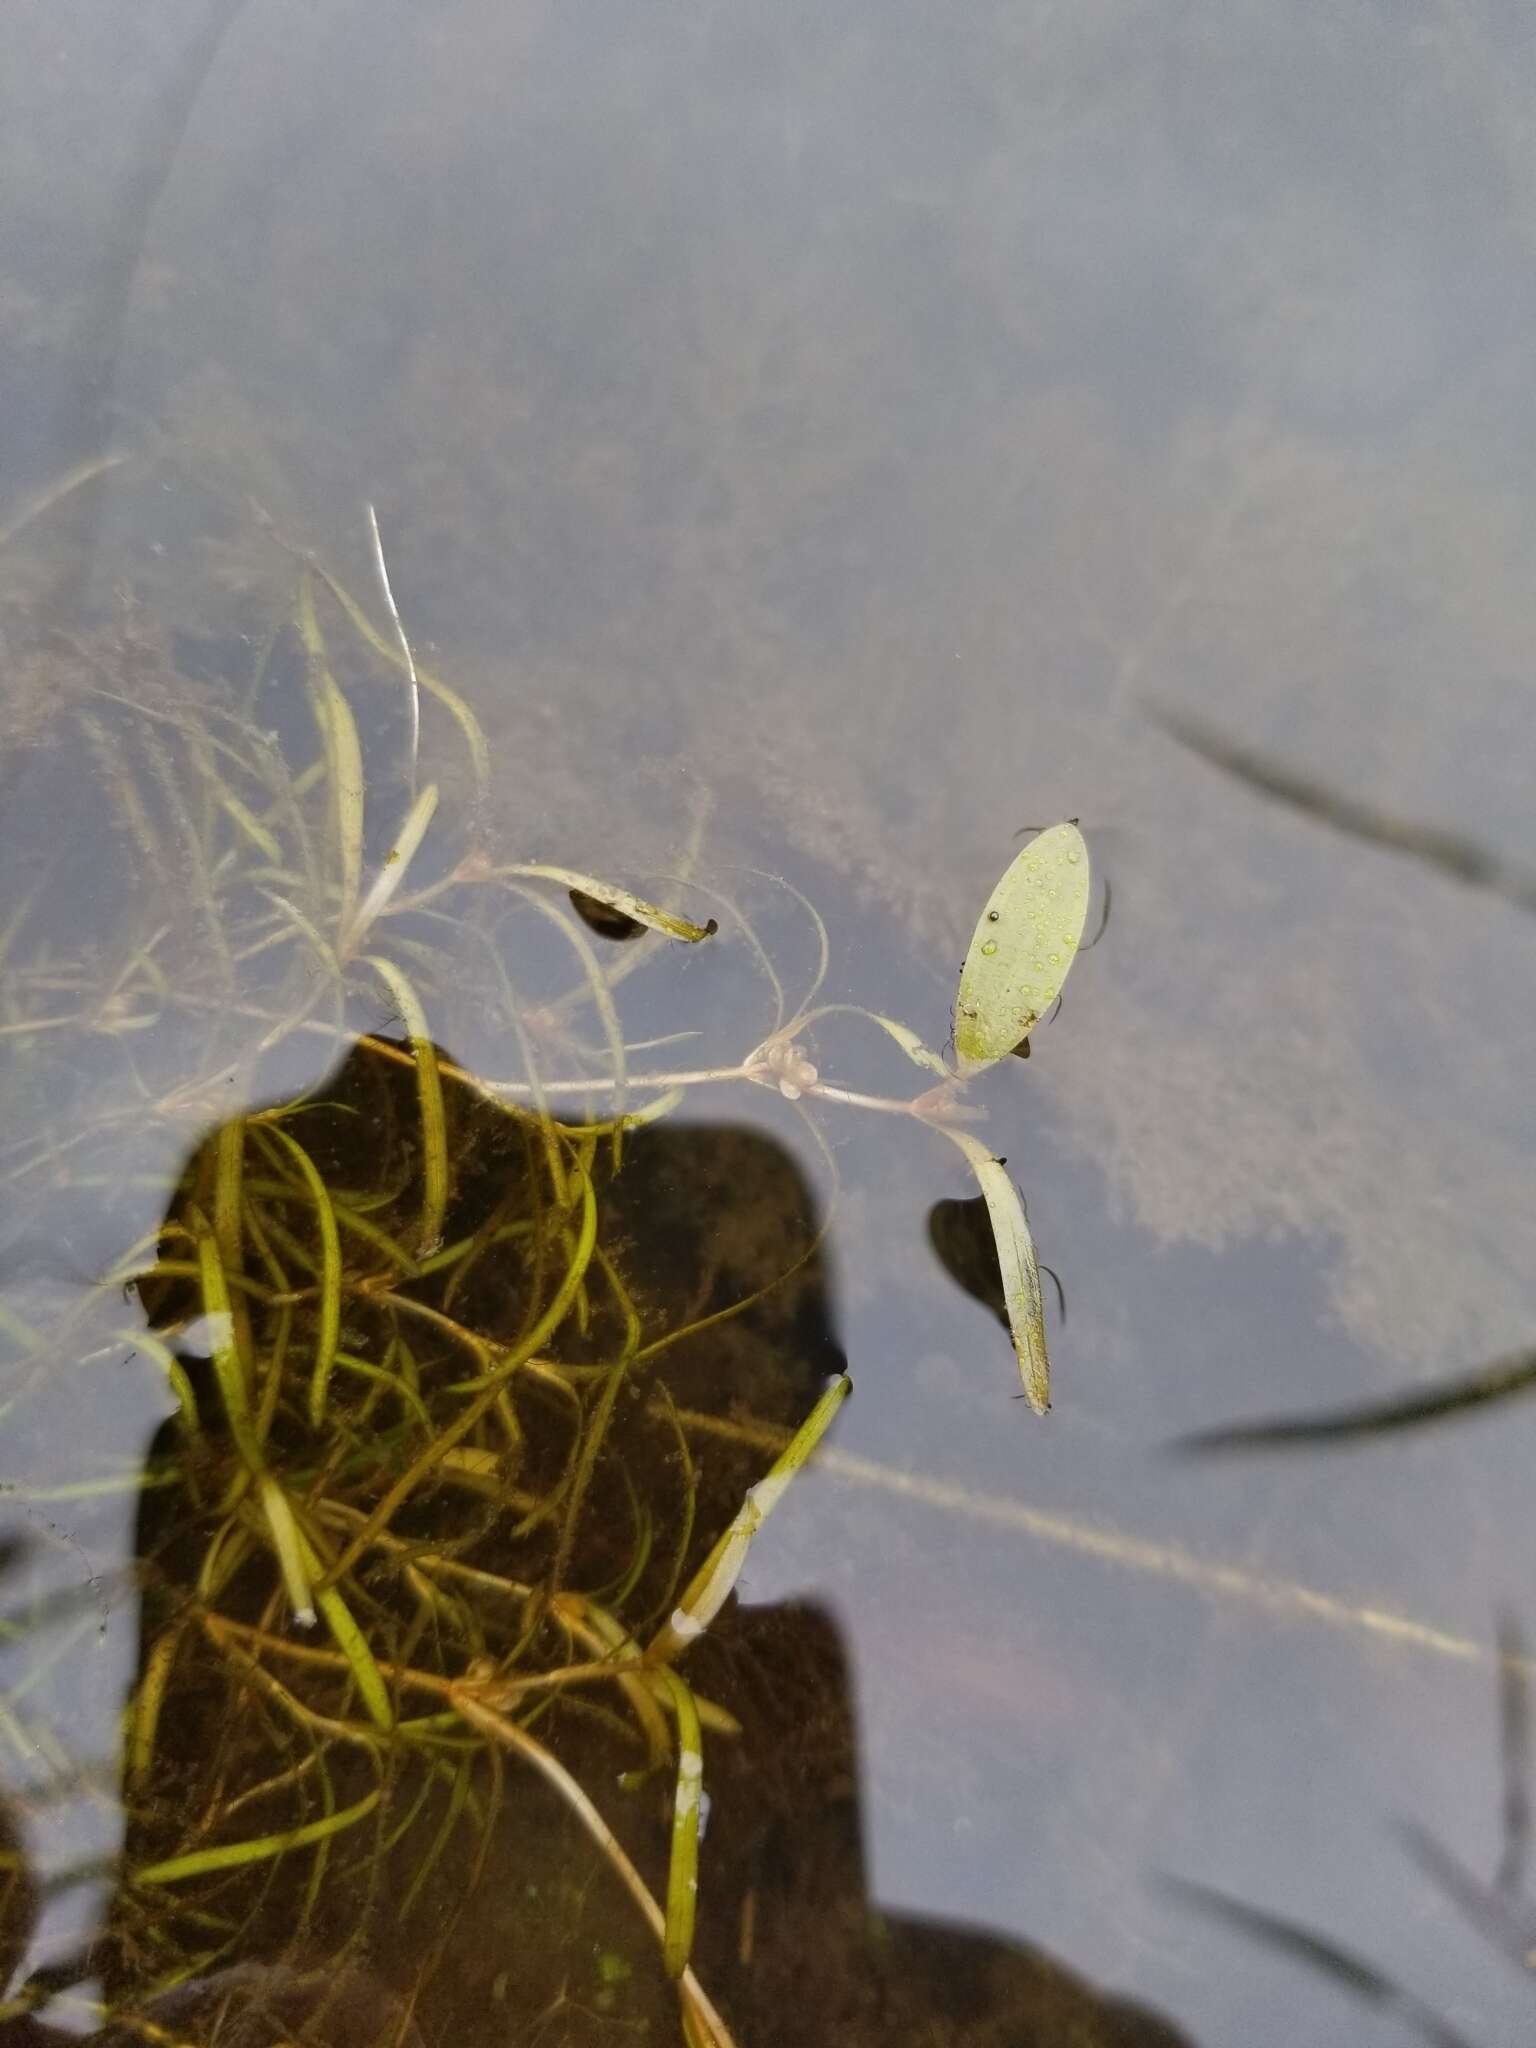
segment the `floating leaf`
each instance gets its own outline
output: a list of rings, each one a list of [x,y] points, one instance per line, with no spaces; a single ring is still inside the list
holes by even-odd
[[[978,922],[962,971],[956,1002],[954,1030],[958,1069],[962,1075],[974,1074],[1016,1049],[1055,1000],[1080,946],[1089,903],[1089,863],[1086,845],[1077,826],[1064,822],[1047,830],[1022,850],[996,886]]]

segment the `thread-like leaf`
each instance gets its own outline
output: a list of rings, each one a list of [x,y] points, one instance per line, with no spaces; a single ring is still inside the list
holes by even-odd
[[[489,749],[482,729],[466,702],[442,680],[417,663],[415,676],[421,687],[436,698],[451,714],[458,724],[468,747],[477,788],[482,793],[490,782]],[[381,635],[363,610],[338,581],[325,569],[317,568],[316,572],[360,636],[385,660],[405,672],[406,663],[399,650]]]

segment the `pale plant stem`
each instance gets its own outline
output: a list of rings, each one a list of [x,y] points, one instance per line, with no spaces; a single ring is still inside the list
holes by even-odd
[[[416,792],[420,728],[420,690],[414,659],[393,594],[386,564],[374,506],[369,502],[366,509],[376,570],[407,672],[411,720],[409,785],[413,799]]]
[[[917,1116],[917,1112],[913,1105],[915,1099],[879,1097],[818,1082],[802,1089],[802,1095],[819,1099],[882,1112]]]
[[[732,1067],[654,1074],[631,1075],[626,1077],[626,1087],[666,1089],[711,1083],[754,1079],[752,1074],[743,1064]],[[583,1080],[545,1081],[540,1084],[544,1094],[581,1094],[612,1087],[612,1082],[603,1075]],[[531,1084],[507,1081],[488,1081],[481,1084],[487,1091],[498,1097],[530,1097],[534,1091]]]
[[[778,1077],[767,1069],[758,1069],[745,1062],[731,1066],[627,1075],[626,1089],[663,1090],[743,1081],[777,1090]],[[924,1098],[880,1097],[818,1081],[801,1088],[801,1096],[886,1113],[912,1116],[920,1122],[943,1122],[926,1116],[916,1105]],[[462,1082],[489,1100],[528,1100],[536,1093],[531,1083],[506,1080],[483,1080],[445,1061],[439,1065],[443,1076]],[[579,1096],[612,1087],[611,1080],[601,1075],[583,1079],[551,1080],[539,1084],[545,1096]],[[303,1018],[292,1020],[295,1029],[340,1040],[348,1034],[320,1022]],[[266,1016],[254,1004],[228,1006],[242,1013]]]

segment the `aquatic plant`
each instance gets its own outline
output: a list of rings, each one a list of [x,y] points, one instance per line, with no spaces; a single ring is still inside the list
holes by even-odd
[[[809,1100],[908,1117],[944,1136],[963,1153],[985,1200],[1002,1283],[1007,1319],[1028,1402],[1041,1415],[1050,1407],[1048,1360],[1038,1263],[1022,1200],[1002,1161],[958,1123],[977,1114],[964,1102],[964,1083],[1012,1052],[1027,1052],[1029,1033],[1056,1002],[1080,946],[1089,902],[1089,860],[1077,823],[1068,821],[1039,834],[1016,856],[984,907],[963,966],[955,1003],[953,1035],[957,1063],[951,1068],[911,1027],[887,1015],[847,1003],[816,1004],[828,967],[827,930],[812,905],[800,899],[816,930],[819,960],[809,991],[792,1012],[764,951],[752,940],[774,989],[774,1028],[732,1065],[615,1077],[615,1091],[653,1091],[649,1110],[661,1114],[688,1088],[720,1082],[743,1082],[773,1089],[793,1103]],[[936,1084],[909,1098],[875,1095],[830,1082],[808,1054],[805,1035],[818,1021],[836,1015],[862,1018],[887,1034],[914,1064],[938,1078]],[[511,1080],[486,1084],[502,1100],[551,1098],[563,1090],[590,1095],[591,1079],[538,1085]],[[586,886],[561,871],[541,868],[540,874]]]
[[[956,996],[954,1068],[893,1017],[815,1000],[827,970],[827,931],[809,903],[820,964],[794,1008],[747,918],[720,904],[774,990],[773,1027],[731,1065],[635,1073],[615,991],[662,944],[700,945],[721,929],[564,864],[496,858],[475,824],[490,752],[469,705],[410,648],[370,507],[369,531],[389,632],[321,565],[266,528],[295,562],[290,613],[261,640],[243,703],[190,687],[144,620],[47,648],[51,719],[25,764],[43,808],[109,805],[129,883],[62,953],[48,913],[82,898],[81,844],[66,833],[0,934],[12,1115],[0,1167],[13,1196],[100,1196],[108,1229],[149,1156],[182,1157],[164,1213],[129,1239],[61,1319],[3,1314],[4,1391],[15,1415],[129,1348],[168,1388],[175,1411],[140,1469],[32,1474],[28,1495],[78,1500],[125,1489],[140,1495],[141,1668],[122,1738],[128,1838],[111,1939],[94,1960],[117,2018],[256,1951],[315,1944],[344,1964],[381,1898],[443,1910],[454,1857],[483,1868],[513,1762],[551,1786],[653,1927],[692,2042],[730,2038],[691,1966],[705,1733],[731,1735],[732,1715],[693,1690],[680,1667],[727,1601],[754,1537],[849,1392],[844,1374],[800,1417],[774,1417],[770,1463],[747,1427],[739,1447],[760,1469],[732,1510],[699,1516],[700,1480],[664,1372],[684,1339],[748,1309],[766,1289],[647,1327],[609,1211],[626,1141],[708,1081],[771,1087],[784,1098],[900,1115],[943,1134],[971,1165],[993,1226],[1010,1328],[1032,1406],[1050,1398],[1039,1279],[1022,1201],[999,1160],[963,1128],[965,1079],[1026,1043],[1078,951],[1088,894],[1086,847],[1073,823],[1042,833],[1017,857],[982,913]],[[575,1714],[636,1751],[635,1785],[671,1773],[670,1849],[662,1899],[543,1721]],[[930,1079],[911,1099],[875,1096],[823,1079],[805,1034],[833,1014],[873,1021]],[[479,963],[478,992],[520,1049],[520,1072],[497,1081],[448,1056],[431,1014],[468,960]],[[521,998],[508,916],[548,928],[578,968],[567,994],[537,1007]],[[462,789],[442,832],[442,777],[422,779],[423,697],[456,736]],[[366,750],[353,701],[383,673],[404,682]],[[658,1462],[681,1469],[682,1513],[666,1532],[646,1496]],[[400,1019],[399,1037],[349,1022],[359,999]],[[585,928],[644,940],[605,965]],[[277,674],[289,681],[276,730],[256,715]],[[94,1066],[105,1051],[129,1077],[103,1100]],[[122,1290],[138,1295],[149,1329],[124,1326]],[[401,791],[386,838],[374,821],[390,785]],[[85,471],[39,501],[40,513],[92,479]],[[405,764],[382,774],[364,762],[382,744]],[[574,1020],[593,1016],[601,1043],[585,1046]]]
[[[297,574],[291,628],[317,745],[307,763],[242,711],[185,691],[146,638],[52,650],[64,725],[83,741],[137,870],[113,912],[62,955],[43,912],[80,896],[67,838],[8,922],[3,1023],[11,1058],[4,1177],[14,1199],[100,1197],[107,1230],[157,1133],[186,1156],[168,1205],[58,1317],[3,1316],[3,1390],[17,1447],[71,1377],[135,1357],[163,1376],[175,1409],[143,1467],[70,1471],[59,1440],[12,1491],[31,1502],[138,1493],[141,1672],[123,1727],[126,1848],[111,1936],[92,1958],[114,2022],[251,1952],[320,1943],[341,1967],[383,1897],[404,1917],[430,1896],[447,1912],[447,1852],[484,1863],[513,1762],[551,1785],[654,1927],[692,2042],[728,2042],[727,2028],[690,1969],[705,1732],[731,1734],[733,1718],[693,1692],[679,1664],[725,1603],[756,1531],[831,1421],[850,1384],[840,1375],[798,1423],[711,1544],[688,1440],[657,1366],[690,1332],[685,1318],[648,1330],[604,1213],[625,1137],[665,1103],[567,1124],[544,1101],[512,1103],[438,1049],[426,1007],[452,947],[476,936],[539,1093],[531,1042],[492,934],[445,904],[454,889],[536,910],[571,945],[610,1037],[616,1097],[625,1058],[608,983],[555,885],[669,938],[697,944],[715,931],[586,873],[471,854],[405,904],[440,803],[437,781],[419,787],[373,861],[363,747],[321,604],[330,600],[374,656],[404,667],[418,688],[455,722],[474,791],[489,769],[479,724],[457,693],[378,633],[343,587],[305,563]],[[639,1782],[672,1773],[669,1870],[662,1904],[575,1770],[537,1728],[559,1704],[634,1748]],[[65,801],[79,761],[54,745],[27,761],[47,806]],[[401,1037],[348,1031],[348,1001],[370,987],[401,1020]],[[640,1461],[674,1467],[677,1527],[658,1527]],[[104,1109],[90,1067],[105,1047],[128,1072]],[[23,1987],[5,2010],[14,2016],[60,1990],[53,1979]],[[304,1044],[351,1051],[319,1079]],[[138,1295],[149,1329],[123,1317],[123,1290]]]

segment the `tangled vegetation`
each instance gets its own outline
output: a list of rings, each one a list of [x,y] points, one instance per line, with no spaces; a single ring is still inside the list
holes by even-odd
[[[916,1118],[963,1149],[987,1199],[1028,1396],[1048,1405],[1038,1277],[1019,1198],[991,1153],[961,1129],[960,1079],[903,1024],[865,1011],[937,1083],[910,1100],[871,1096],[823,1081],[803,1034],[842,1005],[813,1007],[827,948],[809,995],[793,1012],[752,926],[718,898],[774,990],[774,1028],[733,1066],[637,1074],[614,991],[656,947],[700,944],[718,931],[585,872],[493,858],[472,828],[491,758],[469,705],[412,655],[371,524],[387,632],[326,569],[295,552],[292,614],[255,650],[243,703],[189,688],[143,628],[37,648],[55,706],[27,764],[34,800],[63,826],[3,931],[9,1189],[33,1201],[96,1192],[108,1217],[129,1211],[146,1129],[181,1157],[170,1202],[52,1324],[6,1311],[4,1376],[15,1445],[58,1389],[61,1358],[83,1375],[128,1352],[162,1377],[175,1405],[141,1470],[66,1471],[44,1427],[22,1493],[64,1499],[137,1491],[141,1666],[122,1732],[127,1844],[108,1937],[92,1956],[112,2024],[128,2024],[251,1953],[368,1954],[383,1901],[400,1923],[427,1912],[441,1954],[454,1902],[472,1894],[516,1770],[538,1773],[595,1844],[656,1934],[690,2043],[727,2043],[726,2025],[691,1970],[705,1736],[731,1736],[734,1716],[689,1685],[685,1656],[725,1603],[758,1528],[849,1392],[845,1374],[799,1412],[759,1414],[739,1434],[734,1500],[706,1494],[667,1368],[681,1343],[751,1307],[763,1287],[683,1315],[638,1293],[610,1201],[627,1142],[701,1083],[734,1080]],[[1027,1033],[1065,972],[976,1047],[1001,905],[1046,871],[1069,964],[1086,909],[1086,860],[1072,826],[1028,848],[983,916],[958,1007],[963,1067],[979,1069]],[[626,1785],[671,1785],[666,1879],[647,1877],[562,1749],[572,1712],[632,1751]],[[492,1081],[448,1057],[428,1009],[469,957],[482,969],[476,993],[521,1054],[515,1079]],[[564,996],[534,1007],[518,991],[516,939],[528,920],[554,932],[577,972]],[[420,779],[423,698],[433,747],[451,733],[460,758],[459,844],[439,851],[439,782]],[[81,915],[105,797],[128,876],[93,930]],[[376,724],[396,772],[366,770],[353,696],[391,684]],[[398,1038],[348,1021],[360,998],[401,1020]],[[399,825],[379,843],[374,789],[394,781]],[[642,940],[601,962],[588,928]],[[291,679],[275,729],[260,723],[279,670]],[[35,1982],[8,2009],[28,2011],[58,1987]],[[71,904],[72,946],[57,941],[59,901]],[[103,1103],[102,1058],[119,1067]],[[763,1423],[779,1453],[764,1472]]]

